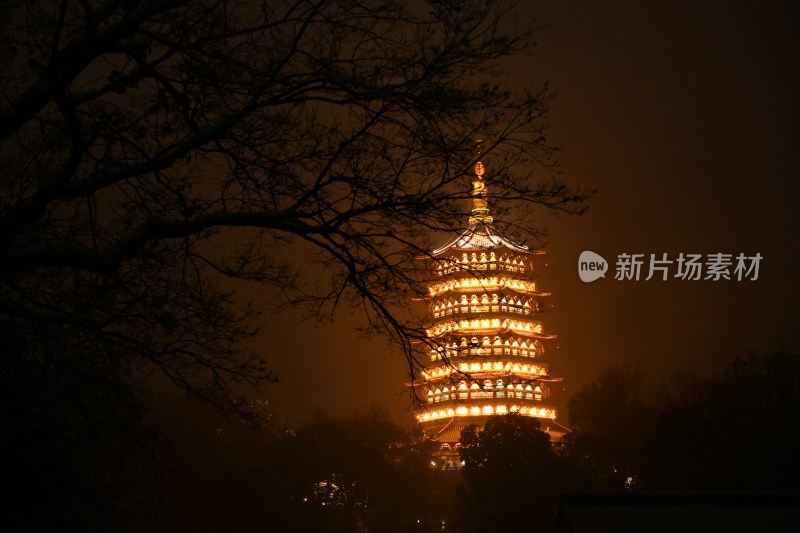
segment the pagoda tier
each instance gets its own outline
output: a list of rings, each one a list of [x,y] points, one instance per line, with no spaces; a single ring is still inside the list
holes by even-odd
[[[428,287],[429,323],[427,330],[429,352],[415,382],[416,392],[424,404],[416,412],[417,419],[425,433],[440,442],[443,450],[450,450],[449,465],[454,464],[461,428],[472,423],[483,424],[490,416],[511,413],[539,418],[555,427],[556,410],[547,403],[550,393],[548,384],[561,379],[550,377],[548,364],[543,360],[546,342],[556,336],[545,334],[540,316],[549,307],[544,303],[549,294],[538,290],[534,259],[542,254],[514,241],[501,233],[493,224],[489,211],[483,179],[483,164],[476,165],[472,191],[473,207],[468,227],[442,246],[431,252],[429,260],[433,277]]]

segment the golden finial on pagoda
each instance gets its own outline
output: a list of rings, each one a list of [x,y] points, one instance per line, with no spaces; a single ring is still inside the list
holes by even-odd
[[[487,198],[487,193],[483,177],[485,170],[483,163],[478,159],[473,168],[475,176],[472,182],[472,189],[471,193],[472,197],[473,207],[469,221],[471,225],[481,222],[486,223],[490,223],[494,220],[489,214]],[[476,140],[478,158],[481,154],[481,139]]]

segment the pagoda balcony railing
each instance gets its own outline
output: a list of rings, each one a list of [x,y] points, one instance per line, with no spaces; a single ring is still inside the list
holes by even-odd
[[[557,415],[556,410],[552,407],[537,405],[526,405],[515,400],[508,400],[507,402],[495,401],[488,403],[476,403],[469,405],[446,405],[428,406],[429,410],[418,412],[416,416],[418,421],[423,423],[451,417],[459,417],[497,415],[516,413],[526,416],[555,419]]]
[[[426,333],[430,339],[440,338],[447,335],[477,336],[494,335],[508,331],[523,336],[537,336],[541,338],[555,338],[551,336],[543,337],[542,326],[540,320],[509,318],[503,318],[496,316],[485,316],[481,318],[475,317],[469,319],[462,317],[436,321],[431,328],[426,329]]]
[[[471,315],[481,315],[489,313],[496,314],[525,315],[537,314],[540,310],[530,307],[526,307],[507,304],[479,304],[477,305],[460,305],[451,307],[441,310],[434,310],[432,313],[434,319],[456,316],[464,318],[471,318]]]
[[[490,262],[472,262],[464,264],[462,263],[448,263],[441,268],[436,270],[437,276],[450,275],[464,273],[468,275],[473,275],[477,272],[492,271],[490,272],[503,271],[518,274],[523,274],[530,269],[522,265],[507,264],[503,262]]]
[[[541,355],[541,347],[538,354],[536,348],[524,349],[520,348],[498,347],[472,347],[470,348],[446,349],[443,354],[438,351],[432,351],[430,355],[431,362],[435,362],[443,360],[443,356],[449,359],[455,359],[471,357],[483,358],[494,357],[514,357],[528,359],[538,359]]]
[[[429,395],[427,399],[428,404],[436,404],[448,402],[468,402],[474,400],[478,401],[495,400],[524,400],[538,402],[545,400],[550,396],[549,391],[545,389],[540,391],[497,390],[462,391],[457,390],[447,393],[443,393],[439,395]]]
[[[508,375],[513,374],[539,377],[548,375],[548,365],[540,363],[530,363],[529,359],[514,358],[514,361],[505,358],[493,361],[483,360],[478,361],[472,360],[468,362],[463,361],[453,361],[445,365],[429,366],[421,370],[420,377],[426,381],[436,380],[462,374],[474,375],[480,373]]]
[[[487,345],[485,346],[473,346],[450,348],[444,348],[443,353],[436,350],[431,351],[430,357],[431,361],[436,361],[441,360],[443,355],[448,358],[471,357],[487,357],[498,356],[533,358],[541,357],[542,347],[536,348],[535,347],[525,348],[510,346],[495,346]]]
[[[501,275],[493,275],[491,276],[473,276],[451,277],[445,280],[430,283],[428,287],[429,296],[434,297],[448,292],[463,293],[482,293],[509,290],[519,293],[537,293],[535,280],[529,279],[522,279],[515,277],[509,277]],[[548,296],[550,293],[540,293],[539,296]]]

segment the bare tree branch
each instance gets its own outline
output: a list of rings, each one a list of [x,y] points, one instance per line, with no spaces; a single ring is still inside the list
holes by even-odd
[[[532,30],[506,31],[511,7],[496,1],[440,2],[409,8],[399,1],[348,0],[224,1],[75,1],[25,2],[18,13],[7,13],[10,54],[0,90],[0,312],[10,331],[47,323],[69,326],[75,339],[95,344],[121,361],[158,367],[175,383],[221,407],[235,409],[244,404],[228,380],[260,383],[273,378],[261,355],[248,354],[240,344],[255,332],[249,321],[257,311],[244,307],[219,285],[219,276],[279,287],[280,305],[306,305],[316,313],[329,313],[345,304],[365,311],[373,330],[387,333],[407,355],[410,370],[418,367],[416,350],[425,333],[408,312],[409,298],[424,294],[424,274],[415,258],[426,253],[431,237],[460,228],[466,216],[473,138],[483,136],[493,202],[529,241],[539,237],[530,224],[531,207],[581,213],[586,195],[559,182],[554,151],[543,134],[550,93],[545,85],[520,95],[497,83],[500,59],[532,49]],[[315,267],[327,275],[304,287],[301,265],[285,265],[284,246],[300,241],[314,250]]]

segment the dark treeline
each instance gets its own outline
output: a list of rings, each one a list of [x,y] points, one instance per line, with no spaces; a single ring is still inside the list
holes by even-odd
[[[398,427],[378,408],[343,421],[319,413],[301,427],[290,429],[269,424],[256,433],[242,425],[225,425],[215,429],[172,428],[185,442],[176,444],[172,475],[166,482],[164,530],[318,531],[442,531],[496,531],[500,523],[506,531],[552,531],[560,493],[571,491],[790,491],[800,471],[796,451],[800,445],[800,422],[792,411],[800,402],[800,354],[773,353],[735,359],[713,376],[680,375],[659,386],[646,386],[643,373],[624,367],[610,368],[574,394],[568,407],[575,431],[552,445],[536,419],[512,415],[492,418],[482,432],[473,426],[462,433],[463,472],[440,472],[429,468],[433,444],[415,430]],[[179,452],[184,447],[195,450],[191,456]]]
[[[580,390],[570,399],[569,408],[575,431],[564,439],[564,450],[569,457],[591,472],[601,487],[612,489],[626,487],[663,490],[772,491],[796,490],[796,481],[800,466],[796,451],[800,442],[800,422],[794,410],[800,403],[800,354],[776,352],[764,356],[751,355],[733,360],[720,372],[710,377],[687,374],[675,376],[671,382],[649,391],[644,387],[640,373],[624,368],[608,369],[594,382]]]
[[[392,422],[382,409],[372,408],[365,413],[357,413],[347,419],[334,418],[318,412],[306,423],[296,428],[279,427],[277,423],[269,424],[256,431],[242,424],[206,419],[197,413],[177,419],[181,425],[170,429],[174,443],[165,457],[170,473],[161,485],[164,491],[162,520],[156,528],[165,531],[430,531],[439,530],[442,483],[429,465],[433,444],[415,428],[403,428]]]
[[[713,376],[679,375],[659,386],[647,386],[642,373],[625,367],[610,368],[574,394],[568,405],[574,431],[552,444],[535,419],[513,415],[492,418],[481,432],[474,426],[463,431],[461,455],[465,468],[459,472],[433,470],[429,465],[434,444],[415,429],[399,427],[378,407],[342,420],[317,413],[306,424],[291,428],[265,415],[257,428],[249,421],[224,419],[212,411],[188,410],[177,396],[155,398],[145,424],[151,433],[136,432],[143,405],[131,403],[132,424],[112,424],[113,416],[97,404],[92,419],[78,419],[69,402],[59,403],[44,387],[27,396],[38,400],[28,405],[4,403],[4,452],[13,468],[6,473],[17,483],[4,502],[3,514],[24,530],[103,530],[108,524],[124,524],[133,531],[495,531],[500,523],[506,531],[552,531],[560,493],[572,491],[792,491],[800,469],[796,452],[800,445],[800,421],[793,411],[800,402],[800,354],[778,353],[737,358]],[[41,409],[58,410],[60,423],[35,428],[36,418],[20,414]],[[124,407],[108,378],[108,407]],[[255,407],[268,413],[268,404]]]
[[[575,491],[726,492],[770,492],[795,491],[800,468],[797,451],[800,446],[800,422],[794,410],[800,403],[800,354],[775,352],[735,358],[715,375],[677,374],[665,383],[648,387],[643,372],[627,367],[609,368],[574,394],[567,405],[573,430],[552,447],[546,446],[546,437],[538,428],[538,421],[512,416],[490,420],[481,434],[469,429],[462,435],[465,485],[460,494],[468,520],[462,524],[464,531],[494,531],[498,523],[506,524],[505,530],[552,531],[559,493]]]
[[[799,475],[800,421],[793,411],[800,402],[800,354],[778,352],[737,358],[713,376],[679,375],[659,386],[647,386],[643,373],[624,367],[610,368],[574,394],[568,404],[573,431],[554,445],[535,419],[512,415],[492,418],[482,432],[471,426],[462,433],[462,472],[441,472],[429,467],[434,444],[415,429],[399,427],[378,407],[342,420],[319,413],[302,426],[291,428],[265,416],[258,427],[202,410],[187,410],[181,398],[156,398],[144,425],[150,432],[138,431],[144,405],[122,399],[109,376],[104,376],[106,403],[98,402],[79,417],[73,405],[82,394],[79,383],[70,389],[56,373],[50,379],[75,398],[54,398],[46,384],[27,395],[6,386],[5,395],[28,398],[26,405],[3,401],[3,451],[8,460],[7,479],[15,480],[14,490],[3,500],[4,515],[23,530],[104,530],[108,524],[123,524],[135,531],[441,531],[495,531],[499,523],[507,531],[551,531],[560,493],[571,491],[790,491]],[[36,426],[38,410],[58,412],[58,423]],[[112,411],[128,406],[131,424],[122,424]],[[11,385],[21,369],[6,375]],[[7,353],[12,355],[22,348],[9,345]],[[268,414],[268,405],[255,406]]]

